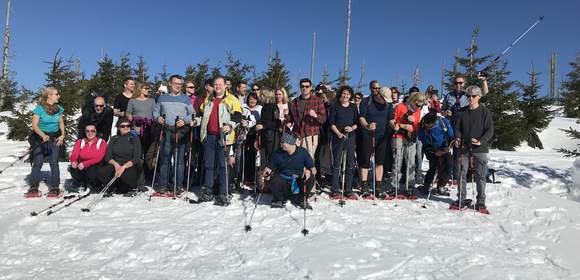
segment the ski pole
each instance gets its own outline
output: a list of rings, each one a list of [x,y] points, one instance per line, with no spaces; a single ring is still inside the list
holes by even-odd
[[[15,161],[11,163],[7,166],[1,170],[0,169],[0,174],[1,174],[6,170],[21,161],[25,161],[30,155],[33,149],[29,149],[26,153],[18,157]]]
[[[193,139],[194,139],[193,134],[195,130],[195,127],[191,127],[189,141],[189,146],[188,165],[186,188],[185,196],[184,200],[187,201],[188,201],[188,195],[190,184],[190,178],[192,160],[191,162],[192,157],[192,155]],[[192,113],[192,118],[193,120],[194,116]]]
[[[371,132],[372,151],[371,155],[371,159],[373,174],[372,172],[373,186],[373,205],[376,205],[376,164],[375,159],[376,161],[375,154],[375,144],[376,146],[375,139],[375,132],[373,129]]]
[[[540,16],[531,26],[514,41],[505,49],[490,62],[480,73],[484,73],[488,71],[491,67],[497,63],[500,59],[503,56],[509,51],[524,37],[534,28],[544,19],[544,16]]]
[[[265,184],[266,183],[262,183],[260,186],[260,191],[258,195],[254,201],[254,207],[251,214],[249,222],[245,225],[245,231],[248,232],[252,230],[251,224],[253,219],[254,214],[260,200],[261,196],[263,192],[263,188]],[[263,181],[263,177],[259,179]],[[257,177],[256,180],[258,180]]]
[[[50,210],[51,209],[57,206],[62,204],[67,200],[75,197],[75,195],[67,195],[69,196],[64,196],[62,200],[51,205],[38,211],[34,211],[29,214],[32,216],[37,216],[40,214]]]
[[[53,209],[55,210],[50,210],[47,212],[47,216],[49,216],[58,212],[65,208],[66,208],[75,203],[89,196],[90,195],[90,191],[89,190],[86,194],[79,196],[75,199],[65,204],[59,208]]]
[[[161,128],[159,138],[159,140],[157,144],[156,158],[155,162],[154,171],[151,184],[151,188],[154,189],[156,174],[157,167],[159,163],[159,156],[162,144],[163,139],[163,135],[164,125],[162,125]],[[162,117],[164,120],[166,115],[164,113],[162,116]],[[149,201],[151,201],[151,194],[149,197]]]
[[[303,228],[301,232],[305,237],[309,232],[306,227],[306,216],[307,194],[308,196],[307,189],[307,184],[305,180],[303,183],[303,193],[304,191],[303,198],[303,216],[304,214],[303,221]]]
[[[344,143],[349,140],[348,139],[349,133],[346,133],[346,138],[342,141],[341,146],[340,153],[341,151],[341,159],[342,179],[341,194],[341,198],[339,202],[339,204],[342,208],[345,204],[344,195],[345,184],[345,180],[346,160],[346,151],[344,151]]]
[[[175,121],[175,142],[174,163],[174,183],[173,198],[175,201],[177,194],[177,174],[179,162],[178,161],[179,140],[179,129],[177,125],[177,123],[179,120],[179,116],[176,116]]]
[[[459,160],[460,164],[460,174],[458,190],[459,198],[459,210],[461,210],[462,206],[462,197],[461,192],[464,174],[462,173],[464,172],[463,159],[464,157],[463,152],[460,152]]]
[[[473,151],[473,149],[470,145],[470,150],[469,163],[471,171],[471,187],[472,197],[472,201],[476,201],[475,192],[476,183],[474,177],[475,169]],[[476,203],[472,203],[473,210],[475,210]]]
[[[227,144],[227,137],[226,133],[223,132],[223,126],[221,132],[224,150],[225,173],[225,186],[226,192],[225,196],[226,198],[225,205],[229,204],[229,183],[228,164],[228,158],[229,156]]]
[[[117,177],[113,177],[107,184],[99,193],[96,197],[87,204],[87,207],[81,209],[82,212],[90,212],[90,209],[96,205],[100,200],[103,196],[113,184],[116,181]]]

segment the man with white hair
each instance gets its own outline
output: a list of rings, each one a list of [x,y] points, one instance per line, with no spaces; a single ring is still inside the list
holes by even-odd
[[[494,133],[492,115],[485,105],[479,104],[480,99],[482,96],[482,90],[477,86],[471,86],[466,89],[466,96],[468,100],[468,106],[463,109],[455,126],[455,147],[460,148],[459,163],[461,164],[460,169],[461,183],[458,190],[458,200],[451,205],[450,209],[460,209],[464,207],[470,207],[472,201],[464,198],[466,197],[467,171],[470,167],[472,170],[472,175],[477,187],[477,193],[475,209],[482,213],[489,214],[485,202],[485,194],[486,180],[485,175],[487,171],[488,154],[489,152],[488,143],[492,138]]]

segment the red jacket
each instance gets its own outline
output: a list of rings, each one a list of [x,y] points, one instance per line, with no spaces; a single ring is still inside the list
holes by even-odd
[[[299,123],[299,103],[302,98],[302,94],[293,100],[289,104],[289,118],[288,122],[293,123],[293,132],[297,134],[300,137],[315,135],[320,135],[320,127],[325,123],[326,119],[326,113],[324,103],[321,98],[320,98],[313,93],[311,93],[310,97],[307,102],[307,104],[302,117],[302,119]],[[312,108],[318,116],[317,118],[311,117],[308,113]]]
[[[104,156],[107,149],[107,142],[97,137],[93,140],[93,143],[89,143],[86,139],[87,138],[79,139],[76,141],[70,156],[71,163],[73,162],[82,163],[85,168],[95,165],[101,162]]]
[[[395,110],[393,114],[393,118],[396,124],[411,124],[413,128],[412,127],[412,131],[408,131],[413,135],[416,136],[420,125],[421,116],[421,112],[420,108],[411,113],[408,108],[409,105],[405,103],[402,103],[396,106]],[[403,138],[405,134],[401,133],[394,133],[392,138]],[[414,117],[414,122],[410,123],[406,117],[411,115]],[[401,128],[400,132],[405,132]]]

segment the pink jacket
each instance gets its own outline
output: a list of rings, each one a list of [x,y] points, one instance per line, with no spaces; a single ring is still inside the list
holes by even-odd
[[[86,139],[79,139],[76,141],[70,157],[71,162],[83,163],[85,169],[101,162],[105,154],[107,147],[107,142],[97,137],[93,140],[93,143],[89,143]]]

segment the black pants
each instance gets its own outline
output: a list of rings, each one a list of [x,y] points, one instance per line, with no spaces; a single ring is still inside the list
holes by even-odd
[[[428,188],[432,185],[435,173],[437,172],[437,186],[441,187],[446,185],[449,179],[452,165],[452,157],[450,153],[446,153],[440,156],[435,155],[433,150],[428,150],[423,149],[427,158],[429,162],[429,168],[424,179],[424,186]]]
[[[78,187],[82,185],[87,186],[91,188],[99,184],[97,179],[100,165],[94,165],[82,170],[76,169],[69,167],[68,170],[71,175],[74,184]]]
[[[136,189],[137,185],[137,181],[140,175],[141,171],[141,167],[134,165],[124,171],[120,178],[118,178],[109,190],[120,194],[124,194]],[[104,164],[99,168],[98,175],[98,182],[103,185],[106,185],[114,177],[115,173],[115,169],[113,165],[109,164]]]
[[[314,176],[312,176],[307,180],[298,179],[299,190],[299,194],[293,194],[291,190],[291,181],[288,181],[278,174],[277,174],[272,177],[272,179],[267,183],[272,193],[273,201],[283,201],[290,200],[293,202],[297,203],[301,202],[304,198],[304,185],[306,185],[306,192],[309,196],[314,184]]]
[[[248,135],[244,144],[243,158],[244,162],[244,180],[247,182],[255,182],[256,168],[256,154],[257,152],[254,146],[254,144],[257,138],[256,134]]]

